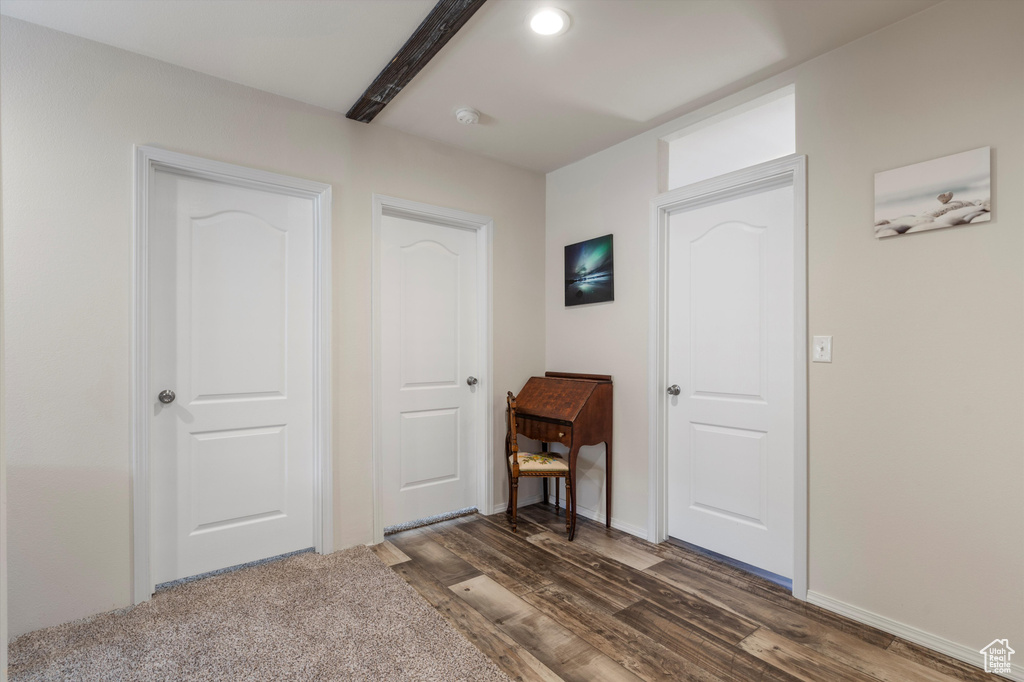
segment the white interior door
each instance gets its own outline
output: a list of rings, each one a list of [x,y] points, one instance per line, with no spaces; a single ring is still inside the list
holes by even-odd
[[[794,562],[794,383],[796,350],[794,276],[794,195],[792,183],[753,190],[743,195],[671,214],[668,223],[668,382],[681,390],[668,400],[668,535],[792,579]]]
[[[151,176],[149,207],[150,384],[153,393],[150,432],[153,527],[153,579],[160,583],[314,546],[314,450],[313,396],[315,220],[314,200],[157,170]],[[175,401],[163,405],[156,393],[166,389],[176,393]]]
[[[480,457],[478,434],[483,393],[479,385],[469,385],[467,379],[481,376],[479,349],[478,231],[453,227],[385,214],[381,219],[380,274],[380,369],[382,488],[383,526],[391,526],[477,505],[476,494]]]

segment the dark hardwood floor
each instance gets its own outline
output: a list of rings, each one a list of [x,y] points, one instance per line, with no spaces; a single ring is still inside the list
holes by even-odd
[[[610,681],[614,680],[835,681],[900,682],[1004,679],[795,599],[776,584],[674,545],[655,545],[579,517],[576,540],[566,541],[564,517],[543,503],[519,510],[518,534],[512,534],[504,514],[487,517],[478,514],[396,534],[374,548],[380,558],[407,581],[450,622],[514,680]]]

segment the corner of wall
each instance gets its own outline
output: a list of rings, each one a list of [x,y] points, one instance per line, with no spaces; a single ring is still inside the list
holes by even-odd
[[[6,476],[6,447],[5,392],[3,350],[4,346],[3,301],[3,247],[2,172],[0,172],[0,682],[7,682],[7,640],[8,636],[7,623],[7,548],[6,517],[7,499]]]

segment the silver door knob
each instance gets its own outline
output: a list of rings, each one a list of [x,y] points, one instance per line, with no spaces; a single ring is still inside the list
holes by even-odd
[[[176,395],[173,390],[165,389],[158,394],[158,398],[161,403],[166,404],[170,404],[176,399]]]
[[[667,388],[667,393],[670,395],[676,396],[680,395],[681,391],[680,386],[674,384]]]
[[[478,384],[478,380],[477,378],[473,376],[469,376],[466,381],[467,385],[472,386]]]

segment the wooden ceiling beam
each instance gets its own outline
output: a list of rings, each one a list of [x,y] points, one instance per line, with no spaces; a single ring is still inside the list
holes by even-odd
[[[487,0],[439,0],[424,20],[387,66],[380,73],[347,113],[346,118],[368,123],[399,93]]]

